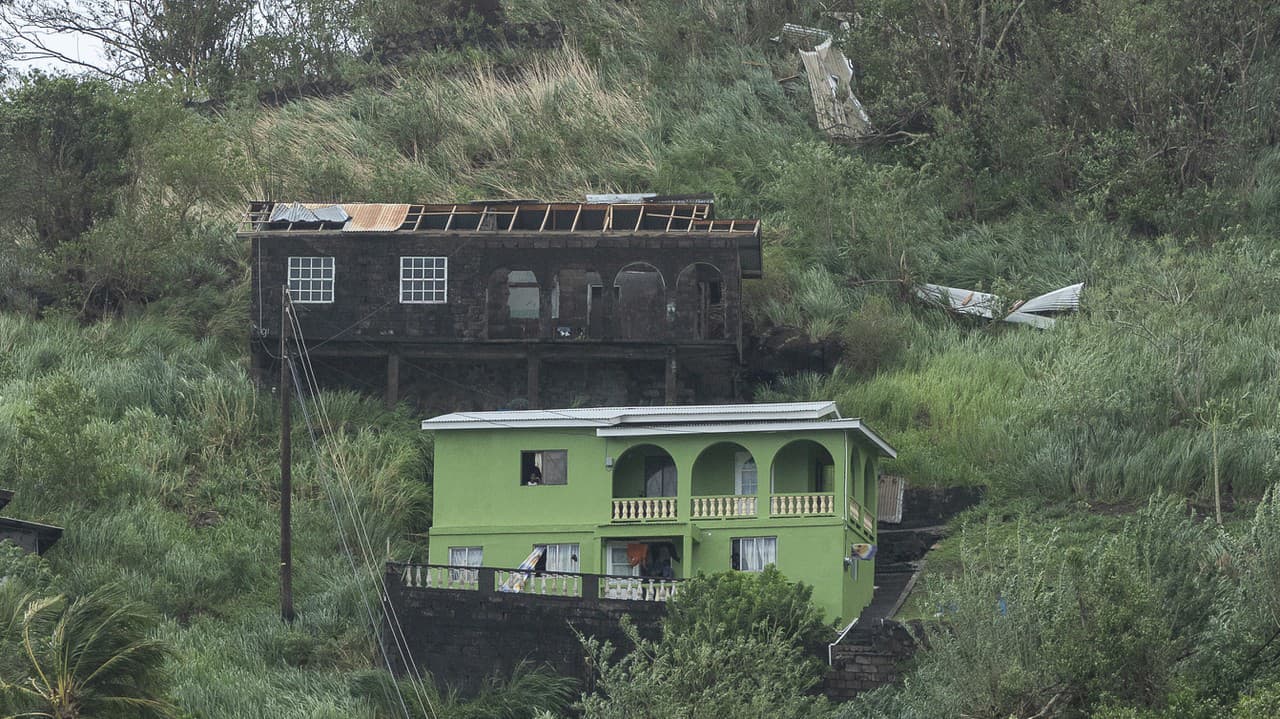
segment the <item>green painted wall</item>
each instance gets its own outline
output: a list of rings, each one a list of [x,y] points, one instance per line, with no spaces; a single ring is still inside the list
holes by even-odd
[[[736,455],[740,452],[751,452],[746,448],[734,442],[721,442],[707,447],[699,456],[693,467],[693,494],[701,496],[728,495],[735,495]],[[757,476],[767,478],[767,474],[760,471],[757,463]]]
[[[604,548],[608,542],[668,539],[679,549],[682,560],[674,565],[678,577],[729,570],[732,538],[777,536],[777,566],[788,577],[814,586],[814,598],[830,619],[851,620],[871,598],[874,562],[860,562],[858,581],[852,579],[843,563],[851,543],[875,540],[861,529],[845,525],[844,508],[850,491],[859,502],[867,497],[865,485],[870,449],[841,431],[620,438],[598,438],[592,429],[511,429],[438,431],[435,442],[435,523],[430,532],[429,562],[447,564],[450,546],[482,546],[484,566],[516,567],[536,544],[579,544],[579,571],[601,573],[607,570]],[[618,523],[610,521],[613,497],[643,497],[645,455],[669,453],[678,473],[676,522]],[[693,495],[733,495],[735,452],[746,450],[756,459],[759,475],[756,518],[688,521]],[[813,492],[819,466],[829,457],[834,459],[825,473],[823,490],[835,493],[835,517],[769,517],[770,472],[779,493]],[[567,450],[567,484],[521,486],[520,452],[533,450]],[[612,457],[612,472],[605,464]]]

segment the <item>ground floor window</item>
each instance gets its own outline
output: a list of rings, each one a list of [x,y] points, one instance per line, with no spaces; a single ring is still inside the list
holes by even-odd
[[[731,553],[731,567],[736,570],[749,571],[760,571],[770,564],[776,564],[776,537],[747,537],[733,539]]]
[[[606,574],[614,576],[640,576],[642,561],[632,563],[634,552],[629,553],[628,544],[610,544],[607,548],[607,558],[608,564]],[[639,545],[643,550],[647,555],[647,545]]]
[[[537,570],[555,573],[576,573],[580,572],[579,555],[579,545],[575,543],[569,544],[558,544],[534,545],[544,549],[542,556],[538,563]]]
[[[470,567],[482,567],[483,555],[483,548],[479,546],[468,546],[466,547],[449,547],[448,564],[453,566]],[[459,570],[450,570],[450,578],[454,581],[464,581],[473,582],[477,580],[477,573],[473,571]]]

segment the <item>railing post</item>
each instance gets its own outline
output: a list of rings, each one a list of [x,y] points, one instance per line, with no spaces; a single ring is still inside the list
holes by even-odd
[[[598,599],[600,596],[600,579],[599,575],[593,574],[583,574],[581,577],[581,598]]]
[[[481,594],[490,594],[494,592],[495,582],[495,569],[491,567],[481,567],[477,569],[478,591]]]

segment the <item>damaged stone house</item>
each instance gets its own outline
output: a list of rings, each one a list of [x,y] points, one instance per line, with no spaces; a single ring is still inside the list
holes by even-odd
[[[716,218],[711,197],[591,196],[580,204],[514,200],[460,204],[332,204],[252,202],[240,235],[250,243],[252,271],[253,366],[260,377],[272,371],[280,342],[282,291],[287,285],[300,336],[319,375],[334,382],[383,389],[389,404],[407,396],[424,408],[449,410],[738,401],[741,397],[743,348],[742,280],[762,277],[760,221]]]

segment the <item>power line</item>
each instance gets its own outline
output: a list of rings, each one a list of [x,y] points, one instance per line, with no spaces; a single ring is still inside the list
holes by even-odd
[[[338,496],[352,521],[352,528],[355,533],[355,544],[361,555],[361,565],[375,580],[380,589],[380,610],[392,635],[402,665],[411,670],[410,684],[420,707],[425,714],[435,717],[434,708],[421,683],[420,673],[405,638],[401,624],[389,597],[389,592],[381,568],[374,566],[374,554],[366,525],[358,507],[358,499],[348,476],[350,472],[331,430],[332,423],[324,403],[296,313],[290,311],[288,315],[303,369],[302,376],[314,399],[316,423],[312,423],[312,413],[307,411],[301,385],[297,391],[315,451],[319,451],[321,442],[316,435],[315,424],[320,424],[323,431],[325,448],[337,471],[334,475],[340,492],[334,492],[332,486],[321,475],[334,515],[342,545],[356,578],[358,587],[370,621],[375,625],[371,603],[364,589],[359,570],[356,566],[355,554],[343,528]],[[379,632],[377,641],[388,671],[392,670],[389,652]],[[406,717],[410,716],[401,694],[399,700]],[[292,310],[291,297],[288,306]],[[290,368],[295,367],[290,359]]]

